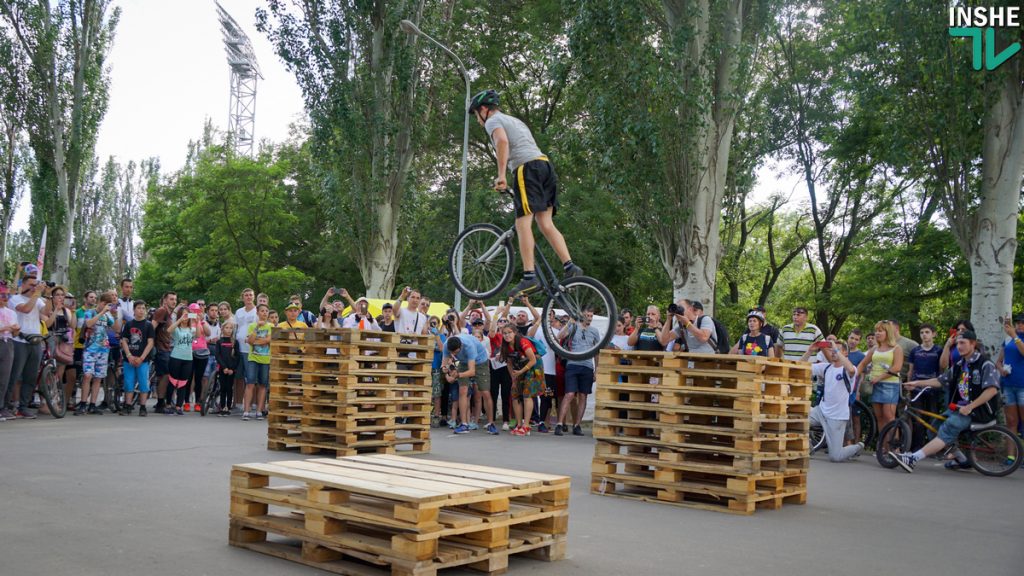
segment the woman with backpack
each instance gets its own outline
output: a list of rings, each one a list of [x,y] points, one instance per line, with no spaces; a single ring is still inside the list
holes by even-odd
[[[529,436],[531,429],[524,419],[533,413],[534,399],[541,396],[545,389],[545,380],[542,366],[539,362],[536,348],[528,338],[520,335],[515,327],[507,323],[502,329],[501,359],[507,366],[513,381],[511,396],[513,408],[518,425],[509,433],[518,436]]]
[[[731,354],[739,354],[749,356],[775,357],[774,348],[775,342],[773,342],[770,336],[761,331],[766,322],[763,312],[752,310],[747,316],[748,332],[743,334],[729,352]]]

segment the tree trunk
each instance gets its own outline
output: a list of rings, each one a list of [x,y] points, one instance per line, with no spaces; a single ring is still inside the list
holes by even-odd
[[[360,266],[360,272],[366,286],[366,295],[370,298],[377,298],[388,299],[392,296],[398,264],[398,236],[397,227],[398,211],[391,203],[385,202],[378,205],[376,216],[377,222],[365,260]]]
[[[1024,177],[1024,90],[1020,75],[1010,72],[1001,81],[998,98],[986,113],[983,155],[982,201],[975,215],[970,238],[960,239],[972,271],[971,317],[980,338],[990,353],[1001,345],[1003,333],[998,318],[1008,316],[1012,310],[1013,272],[1017,245],[1016,236],[1022,181]]]

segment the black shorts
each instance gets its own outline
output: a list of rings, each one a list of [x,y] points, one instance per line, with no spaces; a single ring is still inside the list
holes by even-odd
[[[74,370],[79,373],[83,372],[83,358],[84,348],[74,348],[73,357],[73,362],[72,366]]]
[[[557,177],[550,162],[545,159],[535,159],[527,162],[519,166],[514,172],[512,186],[516,216],[520,217],[546,211],[551,208],[553,217],[557,210]]]

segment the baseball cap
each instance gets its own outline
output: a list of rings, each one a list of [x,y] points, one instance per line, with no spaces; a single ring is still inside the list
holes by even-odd
[[[974,341],[978,340],[977,336],[975,332],[971,330],[965,330],[959,334],[959,338]]]
[[[368,298],[364,296],[361,296],[354,301],[357,303],[361,302],[365,302],[369,303],[369,302]]]
[[[24,277],[36,277],[38,274],[38,267],[34,264],[29,264],[24,267]]]
[[[387,303],[386,303],[382,306],[382,310],[385,309],[393,309],[393,305],[389,302]]]
[[[285,310],[295,309],[297,310],[301,310],[301,306],[295,303],[289,303],[285,308]]]
[[[1024,313],[1020,314],[1014,315],[1013,320],[1016,323],[1020,323],[1024,322]]]
[[[190,303],[188,310],[193,313],[197,313],[202,312],[202,307],[196,303],[192,303],[191,305]]]

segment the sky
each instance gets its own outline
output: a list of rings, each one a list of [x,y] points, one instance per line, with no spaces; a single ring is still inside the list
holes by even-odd
[[[108,109],[99,130],[96,151],[101,163],[112,155],[121,163],[153,157],[159,157],[162,173],[167,174],[180,168],[185,160],[188,142],[200,138],[206,118],[222,130],[227,129],[230,77],[214,0],[114,0],[122,11],[109,59],[111,85]],[[287,139],[290,125],[304,118],[302,97],[293,75],[285,69],[266,37],[255,29],[255,9],[265,3],[258,0],[221,0],[221,4],[250,37],[263,77],[257,88],[255,138],[279,142]],[[752,199],[758,203],[778,191],[790,196],[798,179],[779,176],[779,167],[770,165],[759,171],[759,182]],[[26,192],[13,219],[14,230],[27,229],[31,206]]]
[[[200,138],[207,117],[222,130],[227,129],[230,77],[214,0],[114,0],[122,11],[109,59],[111,85],[108,109],[99,130],[96,151],[101,163],[112,155],[121,163],[155,156],[160,159],[162,173],[172,172],[184,164],[188,142]],[[264,78],[257,86],[255,138],[281,142],[287,138],[289,125],[304,117],[302,97],[293,75],[284,68],[266,37],[255,29],[255,8],[264,3],[257,0],[221,0],[221,4],[249,36]],[[31,206],[26,192],[15,216],[13,228],[26,229]]]

